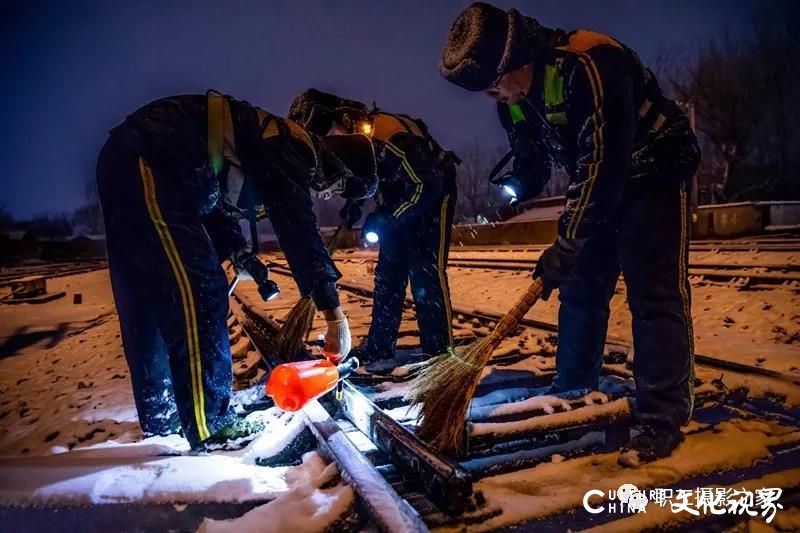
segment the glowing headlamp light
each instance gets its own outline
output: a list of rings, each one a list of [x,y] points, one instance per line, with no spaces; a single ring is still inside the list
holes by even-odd
[[[258,285],[258,291],[260,295],[264,301],[269,301],[275,298],[280,294],[280,290],[277,284],[272,280],[266,280]]]
[[[503,185],[503,189],[505,193],[509,196],[512,202],[518,199],[517,193],[515,189],[509,185]]]
[[[368,231],[365,235],[365,239],[368,243],[373,244],[377,243],[379,240],[379,236],[376,232],[372,231]]]

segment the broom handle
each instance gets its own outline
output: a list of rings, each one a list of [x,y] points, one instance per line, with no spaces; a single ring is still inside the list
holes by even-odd
[[[340,238],[342,235],[345,228],[345,224],[340,224],[336,229],[334,233],[327,244],[327,248],[329,253],[334,252],[338,247]]]
[[[543,284],[541,278],[536,278],[528,287],[525,292],[514,305],[501,319],[495,328],[489,335],[488,343],[497,344],[516,328],[520,321],[542,295],[543,289]]]

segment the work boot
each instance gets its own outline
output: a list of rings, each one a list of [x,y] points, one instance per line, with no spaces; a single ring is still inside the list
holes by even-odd
[[[673,451],[684,439],[682,432],[677,429],[663,429],[648,425],[643,425],[633,430],[638,433],[624,445],[620,451],[618,462],[621,466],[630,467],[636,467],[653,461],[657,459],[668,457]]]
[[[232,451],[242,449],[255,439],[265,428],[264,422],[255,418],[249,416],[246,418],[237,418],[230,424],[221,429],[193,449],[194,452],[213,451]]]
[[[143,428],[141,430],[143,439],[158,436],[165,437],[171,435],[183,435],[180,419],[177,411],[173,411],[164,417],[167,419],[157,428],[153,428],[151,427],[147,429]]]

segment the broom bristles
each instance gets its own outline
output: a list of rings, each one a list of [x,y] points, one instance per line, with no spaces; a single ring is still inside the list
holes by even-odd
[[[303,348],[304,342],[312,326],[315,313],[316,313],[316,307],[313,301],[310,297],[302,297],[287,314],[278,336],[277,345],[277,352],[280,357],[291,359]]]
[[[435,357],[420,373],[414,386],[405,397],[414,405],[420,405],[419,424],[417,428],[417,435],[438,450],[458,456],[466,451],[467,441],[464,424],[470,404],[478,385],[484,368],[492,356],[496,343],[491,337],[485,337],[466,347]]]
[[[420,406],[419,423],[416,434],[440,451],[458,456],[466,452],[468,440],[464,425],[469,407],[480,380],[483,370],[491,359],[494,351],[503,339],[515,329],[520,320],[542,294],[543,286],[541,279],[536,279],[526,290],[508,313],[504,315],[490,334],[462,349],[450,349],[448,353],[435,357],[421,372],[411,389],[405,396],[412,406]]]
[[[277,351],[280,356],[291,360],[303,347],[306,338],[312,327],[314,316],[317,309],[311,297],[305,296],[300,299],[285,317],[284,324],[280,330],[277,342]],[[329,253],[333,253],[339,246],[344,239],[346,227],[340,224],[331,238],[327,246]]]

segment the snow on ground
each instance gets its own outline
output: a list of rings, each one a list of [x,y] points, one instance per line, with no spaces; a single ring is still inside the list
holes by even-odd
[[[669,505],[662,507],[652,504],[648,504],[646,513],[638,513],[622,519],[586,530],[585,533],[620,533],[683,527],[690,528],[692,522],[705,516],[698,517],[686,512],[674,513]],[[794,469],[771,474],[727,486],[712,485],[716,487],[724,487],[737,490],[746,490],[753,491],[767,487],[781,487],[785,490],[797,487],[800,483],[800,469]],[[769,525],[761,517],[750,519],[745,530],[751,533],[758,531],[768,532],[781,531],[800,531],[800,511],[796,508],[788,508],[777,512]],[[694,504],[694,494],[690,500]]]
[[[187,442],[179,436],[155,437],[132,443],[105,442],[62,453],[37,457],[0,457],[0,502],[6,504],[31,505],[78,504],[184,502],[270,500],[286,492],[291,486],[292,468],[257,466],[256,459],[271,456],[284,448],[303,428],[302,418],[283,413],[274,409],[249,415],[263,421],[266,427],[262,435],[243,450],[190,456]]]
[[[66,298],[39,305],[0,306],[0,498],[4,501],[48,501],[117,502],[132,498],[162,500],[196,497],[279,500],[257,508],[235,523],[205,522],[205,531],[244,530],[269,524],[304,531],[300,523],[282,520],[297,517],[315,517],[308,524],[329,527],[353,501],[351,489],[334,483],[336,475],[310,455],[298,469],[255,467],[254,458],[273,455],[301,429],[300,420],[271,412],[265,415],[272,429],[243,452],[198,457],[183,455],[187,443],[179,437],[141,441],[106,270],[49,280],[49,291],[67,291]],[[502,505],[506,513],[471,528],[484,530],[578,506],[587,486],[616,488],[624,481],[643,487],[664,485],[681,478],[718,468],[745,467],[768,453],[766,446],[797,438],[776,425],[748,425],[740,421],[721,424],[717,430],[690,434],[673,457],[632,471],[616,467],[616,453],[555,461],[532,468],[481,480],[476,487],[486,495],[490,505]],[[731,287],[700,285],[693,287],[693,309],[698,352],[786,372],[800,373],[800,296],[788,290],[741,291]],[[503,312],[528,283],[528,273],[453,268],[449,271],[454,305]],[[504,367],[502,371],[553,372],[554,344],[546,334],[514,337],[503,343],[496,354],[534,353],[532,357]],[[624,283],[619,284],[612,304],[611,337],[630,339],[630,317],[626,306]],[[367,335],[371,306],[362,299],[343,293],[356,342]],[[373,276],[370,263],[340,263],[344,281],[370,286]],[[281,298],[265,306],[279,319],[297,300],[295,284],[284,277]],[[399,345],[410,346],[417,344],[413,311],[406,309]],[[556,322],[557,298],[537,304],[528,317]],[[456,335],[472,335],[488,328],[457,318]],[[387,384],[377,400],[402,396],[411,384]],[[798,387],[787,384],[785,389],[771,391],[791,398],[800,405]],[[699,368],[697,376],[706,384],[719,377],[720,371]],[[724,381],[729,388],[749,384],[748,379],[726,374]],[[321,332],[324,325],[317,314],[313,336]],[[83,304],[72,304],[74,292],[82,292]]]
[[[338,472],[335,463],[326,465],[316,452],[310,452],[303,457],[303,464],[287,473],[286,480],[288,491],[271,502],[253,509],[241,517],[233,520],[219,521],[206,519],[197,531],[201,533],[260,533],[264,531],[284,531],[294,533],[310,533],[327,531],[347,514],[356,501],[353,489],[337,480]]]
[[[791,290],[742,290],[726,286],[695,284],[692,288],[692,309],[697,352],[723,359],[800,375],[800,294]],[[471,310],[477,308],[500,313],[506,312],[512,303],[527,287],[531,277],[528,272],[456,268],[451,267],[448,271],[453,306]],[[609,322],[609,337],[631,341],[631,317],[628,307],[624,282],[620,280],[611,303],[611,318]],[[742,252],[734,254],[710,254],[725,257],[720,263],[800,264],[800,254],[763,253],[767,256],[781,255],[773,260],[763,258],[761,253]],[[338,264],[343,274],[342,281],[372,286],[372,262],[357,260]],[[546,302],[538,301],[527,317],[557,323],[558,298],[552,297]],[[518,257],[516,253],[496,252],[487,255],[509,258]],[[460,253],[454,248],[450,257],[456,259]],[[701,257],[709,261],[710,252],[705,252]],[[474,327],[475,333],[481,333],[480,328]]]
[[[482,479],[475,484],[475,490],[482,491],[489,505],[502,508],[503,513],[480,523],[466,526],[466,531],[487,531],[581,507],[584,495],[590,489],[600,490],[607,494],[609,490],[615,490],[624,483],[631,483],[640,489],[666,487],[682,479],[714,472],[745,468],[770,455],[769,446],[800,442],[800,433],[773,422],[733,420],[718,424],[713,431],[700,431],[690,434],[671,456],[634,469],[624,468],[617,464],[618,453],[597,454],[566,460],[559,460],[540,464],[535,467]],[[789,477],[794,471],[786,471],[787,477],[774,486],[788,488],[798,484],[798,478]],[[697,428],[687,427],[683,431],[687,433]],[[459,526],[457,531],[464,531],[463,526]]]
[[[301,418],[272,409],[259,415],[268,428],[263,435],[242,451],[198,456],[185,455],[189,444],[179,435],[141,440],[107,270],[48,280],[48,291],[66,290],[67,297],[43,304],[0,306],[0,478],[0,502],[22,504],[146,502],[151,501],[270,500],[290,489],[288,478],[292,468],[269,468],[255,465],[256,458],[272,456],[283,449],[304,427]],[[83,304],[72,304],[73,292],[82,292]]]
[[[107,269],[89,273],[48,280],[48,291],[67,290],[67,297],[43,304],[0,305],[0,342],[3,346],[0,365],[0,455],[44,455],[111,440],[118,442],[132,442],[140,438],[127,369],[122,350]],[[73,292],[82,292],[83,304],[72,304]]]

